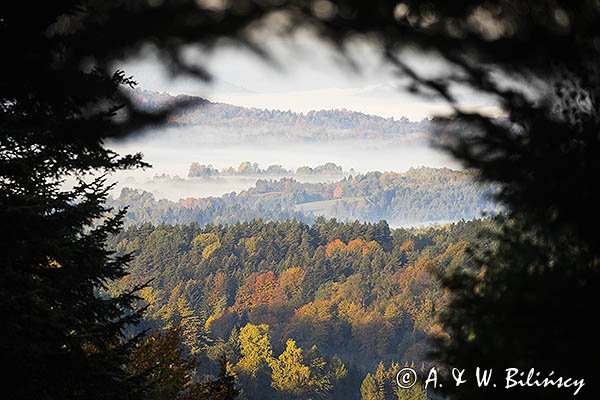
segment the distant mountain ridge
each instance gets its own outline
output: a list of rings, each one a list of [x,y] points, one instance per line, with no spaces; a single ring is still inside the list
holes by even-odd
[[[268,133],[276,133],[288,136],[335,138],[409,137],[424,136],[429,129],[431,122],[426,120],[416,122],[403,118],[399,119],[382,117],[343,109],[310,111],[306,113],[243,107],[224,103],[212,102],[204,98],[185,95],[174,96],[169,94],[142,90],[131,90],[131,97],[139,106],[146,110],[158,110],[179,101],[184,101],[189,105],[175,114],[170,120],[170,124],[177,125],[197,125],[222,128],[248,128]]]

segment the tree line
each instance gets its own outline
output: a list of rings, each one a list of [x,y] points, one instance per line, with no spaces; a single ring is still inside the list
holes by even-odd
[[[432,125],[429,120],[411,121],[406,118],[388,118],[347,110],[321,110],[304,113],[243,107],[222,103],[212,102],[199,97],[182,95],[176,96],[144,90],[130,90],[130,96],[144,110],[155,112],[178,103],[185,103],[186,107],[179,109],[169,120],[169,124],[174,125],[213,127],[228,129],[237,136],[243,136],[243,131],[257,131],[265,136],[272,135],[303,138],[314,140],[335,140],[353,138],[360,139],[379,138],[383,137],[391,139],[422,138]]]
[[[191,162],[188,172],[188,178],[199,177],[206,178],[224,176],[267,176],[280,177],[284,176],[289,177],[296,175],[305,176],[338,177],[356,173],[352,169],[347,172],[343,170],[341,166],[331,162],[313,167],[305,166],[299,167],[295,170],[287,169],[279,165],[270,165],[265,169],[261,168],[257,163],[252,163],[248,161],[243,161],[237,168],[231,167],[224,168],[220,170],[210,165],[200,164],[196,162]]]

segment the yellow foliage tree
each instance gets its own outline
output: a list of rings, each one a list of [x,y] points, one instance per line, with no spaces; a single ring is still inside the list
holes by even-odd
[[[258,372],[262,369],[270,365],[272,361],[272,350],[269,333],[269,328],[267,324],[255,325],[249,323],[240,330],[238,341],[241,357],[237,364],[237,370],[242,373],[256,378]]]
[[[220,238],[214,233],[204,233],[197,236],[193,239],[193,245],[197,250],[202,252],[202,259],[208,259],[213,252],[221,247]]]
[[[309,367],[303,364],[302,348],[297,347],[294,339],[289,339],[286,344],[286,350],[280,355],[278,359],[271,362],[272,374],[272,387],[277,390],[296,395],[299,395],[309,390],[310,386],[310,371]]]

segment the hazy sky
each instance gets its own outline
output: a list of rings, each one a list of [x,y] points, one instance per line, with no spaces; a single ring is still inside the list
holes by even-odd
[[[173,80],[149,50],[147,56],[120,65],[128,74],[133,75],[143,89],[180,94],[198,95],[216,101],[251,107],[290,110],[304,112],[312,110],[344,108],[387,117],[406,117],[417,120],[448,111],[447,105],[440,101],[434,101],[407,93],[393,67],[384,61],[375,47],[361,42],[350,47],[349,54],[359,68],[354,70],[332,49],[309,36],[298,36],[294,41],[282,39],[268,39],[267,47],[275,62],[269,63],[246,50],[230,46],[221,46],[209,56],[195,52],[190,52],[190,59],[199,59],[215,77],[213,84],[206,84],[189,77],[179,77]],[[432,57],[417,56],[412,54],[407,56],[409,63],[417,68],[420,73],[437,71],[446,67]],[[463,91],[462,96],[465,106],[492,109],[492,103]]]

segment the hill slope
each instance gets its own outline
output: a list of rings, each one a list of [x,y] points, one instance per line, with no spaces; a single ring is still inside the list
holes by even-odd
[[[307,113],[242,107],[224,103],[212,102],[200,97],[188,96],[173,96],[169,94],[137,90],[131,90],[131,96],[139,106],[147,110],[157,110],[166,105],[184,101],[189,105],[171,118],[170,123],[174,125],[195,125],[225,129],[245,128],[247,135],[249,130],[254,134],[274,134],[281,136],[299,137],[317,139],[378,138],[413,138],[422,137],[428,131],[430,123],[426,120],[415,122],[404,118],[400,119],[388,118],[342,109],[311,111]]]
[[[478,186],[472,173],[447,169],[417,168],[402,174],[390,172],[372,172],[347,178],[331,183],[303,183],[291,178],[275,180],[258,180],[253,188],[219,197],[199,198],[190,198],[174,202],[166,200],[156,200],[151,193],[125,188],[117,199],[113,199],[110,204],[116,207],[129,206],[127,217],[129,223],[187,223],[194,222],[204,225],[211,222],[230,223],[260,218],[271,220],[282,220],[292,218],[304,221],[311,221],[320,216],[342,220],[357,220],[373,222],[385,220],[393,226],[413,224],[437,223],[479,217],[484,211],[494,211],[498,208],[490,199],[491,188]]]

